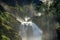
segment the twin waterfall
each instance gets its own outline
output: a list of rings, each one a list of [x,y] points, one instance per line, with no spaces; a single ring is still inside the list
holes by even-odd
[[[42,40],[42,30],[39,28],[38,27],[36,24],[31,21],[27,21],[31,18],[25,18],[25,20],[24,21],[18,18],[16,19],[21,22],[20,26],[19,30],[20,29],[19,35],[21,36],[22,40]]]

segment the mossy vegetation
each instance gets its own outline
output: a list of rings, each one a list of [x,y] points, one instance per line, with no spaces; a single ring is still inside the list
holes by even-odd
[[[13,18],[15,17],[12,17],[9,13],[5,12],[1,12],[0,10],[0,33],[1,37],[0,35],[0,40],[17,40],[18,37],[19,39],[18,35],[18,31],[17,30],[19,29],[15,28],[17,27],[12,25],[14,24],[17,24],[17,21]],[[11,24],[12,22],[13,24]],[[16,38],[16,36],[17,36],[17,37]],[[13,38],[12,39],[12,37],[13,37]]]

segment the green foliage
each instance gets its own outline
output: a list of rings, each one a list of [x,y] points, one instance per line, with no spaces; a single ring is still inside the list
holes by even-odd
[[[0,10],[0,20],[1,18],[0,26],[1,24],[0,29],[0,33],[1,37],[0,35],[1,39],[0,40],[17,40],[18,36],[18,34],[17,27],[13,25],[17,24],[17,22],[14,18],[14,17],[10,15],[10,14],[6,12],[1,12]],[[16,38],[16,36],[17,36],[17,37]]]
[[[8,36],[2,35],[0,36],[2,36],[2,40],[10,40],[10,38],[6,37]]]
[[[60,30],[60,26],[57,26],[56,29],[59,30]]]
[[[51,6],[50,7],[50,11],[54,16],[54,17],[59,24],[56,28],[56,29],[60,29],[60,0],[54,0]]]

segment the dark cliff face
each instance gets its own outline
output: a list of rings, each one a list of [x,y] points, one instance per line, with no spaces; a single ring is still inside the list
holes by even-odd
[[[33,3],[40,5],[42,2],[38,0],[0,0],[1,1],[9,5],[14,6],[16,5],[16,1],[19,5],[24,5],[28,4]]]
[[[39,10],[41,4],[43,4],[42,1],[36,0],[0,0],[0,3],[4,3],[8,5],[9,6],[15,7],[16,5],[16,3],[20,5],[20,6],[29,5],[32,3],[33,4],[35,4],[36,10]],[[0,9],[1,11],[5,11],[4,8],[5,7],[0,5]],[[38,6],[39,6],[39,7],[38,8]]]
[[[16,2],[15,0],[0,0],[0,1],[9,5],[14,6]]]
[[[0,11],[4,12],[5,10],[0,4]]]

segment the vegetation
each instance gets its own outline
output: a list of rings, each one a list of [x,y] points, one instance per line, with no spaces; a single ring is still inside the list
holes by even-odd
[[[1,37],[0,35],[0,40],[18,40],[19,39],[18,36],[18,31],[16,26],[12,26],[15,25],[17,22],[10,14],[6,12],[7,13],[3,12],[0,11],[0,20],[1,18],[0,23],[0,33]],[[11,24],[12,23],[14,24]],[[12,37],[13,37],[13,38],[12,39]]]
[[[60,0],[55,0],[53,4],[54,10],[55,10],[54,13],[56,20],[59,24],[59,26],[57,28],[59,31],[60,29]]]

